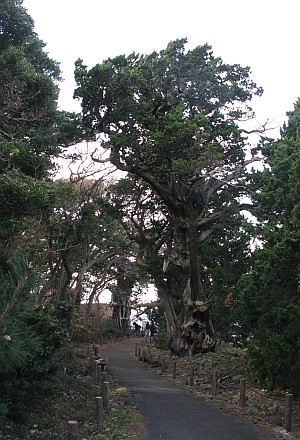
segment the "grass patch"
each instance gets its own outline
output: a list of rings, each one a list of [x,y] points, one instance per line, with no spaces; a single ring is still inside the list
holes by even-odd
[[[106,429],[104,434],[102,438],[105,440],[118,439],[141,439],[144,431],[144,421],[142,417],[133,407],[129,406],[120,406],[117,408],[111,408],[106,421]]]
[[[127,390],[124,388],[124,395],[121,388],[110,382],[110,410],[106,416],[104,425],[105,429],[103,435],[97,432],[95,409],[95,397],[101,394],[101,386],[99,380],[90,376],[89,363],[86,356],[71,355],[64,358],[61,367],[61,372],[54,381],[49,383],[43,389],[33,386],[30,403],[24,409],[25,418],[14,420],[7,420],[0,435],[1,440],[42,440],[67,440],[68,421],[73,420],[78,421],[78,438],[88,440],[123,440],[127,439],[138,440],[143,439],[144,427],[144,420],[138,411],[127,402]],[[83,354],[87,352],[86,344],[78,344],[74,349],[74,353],[79,352]]]

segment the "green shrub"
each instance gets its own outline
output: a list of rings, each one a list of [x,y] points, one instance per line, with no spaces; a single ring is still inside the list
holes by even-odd
[[[159,329],[158,333],[155,335],[154,340],[154,345],[160,349],[164,350],[168,350],[168,339],[166,322],[160,322]]]
[[[283,303],[281,308],[270,310],[269,314],[265,314],[265,327],[260,326],[256,330],[253,338],[249,341],[247,358],[249,375],[260,385],[269,390],[279,388],[291,391],[296,394],[300,394],[300,378],[299,374],[300,366],[300,360],[299,356],[300,350],[300,343],[299,339],[300,329],[300,305],[294,304],[289,304],[284,307]]]
[[[108,339],[111,337],[118,337],[120,336],[120,332],[116,327],[113,321],[109,319],[107,319],[99,318],[96,323],[96,330],[97,336],[104,339]]]
[[[37,271],[28,270],[25,259],[14,258],[14,261],[7,262],[7,270],[0,272],[0,314],[2,318],[0,325],[0,381],[1,393],[0,402],[1,406],[0,427],[5,417],[12,418],[19,422],[26,419],[26,414],[28,410],[28,405],[34,396],[38,396],[39,392],[54,375],[60,366],[58,358],[55,354],[65,342],[69,340],[70,324],[73,311],[73,306],[66,301],[57,303],[53,306],[39,306],[39,289],[42,284],[42,278]]]
[[[75,342],[84,342],[89,341],[90,338],[93,333],[93,330],[90,328],[84,325],[77,323],[75,323],[72,328],[71,333],[71,340]]]
[[[2,426],[5,420],[8,413],[8,405],[4,403],[0,403],[0,427]]]

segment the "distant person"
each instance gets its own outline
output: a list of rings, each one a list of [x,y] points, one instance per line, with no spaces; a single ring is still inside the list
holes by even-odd
[[[153,338],[156,332],[156,327],[154,323],[152,322],[150,326],[150,334],[151,338]]]
[[[136,336],[140,336],[140,334],[141,326],[136,322],[134,322],[133,325],[135,329],[135,334]]]
[[[149,322],[147,322],[145,328],[145,337],[146,339],[150,337],[151,330],[151,326]]]

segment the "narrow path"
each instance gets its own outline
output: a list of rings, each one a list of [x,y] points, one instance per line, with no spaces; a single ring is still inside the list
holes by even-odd
[[[275,438],[271,433],[259,431],[252,422],[230,414],[224,413],[219,409],[170,382],[161,378],[144,366],[140,365],[134,355],[134,338],[126,341],[116,343],[105,350],[108,360],[108,372],[118,384],[127,387],[131,392],[135,405],[146,418],[146,434],[142,440],[266,440],[270,440]]]

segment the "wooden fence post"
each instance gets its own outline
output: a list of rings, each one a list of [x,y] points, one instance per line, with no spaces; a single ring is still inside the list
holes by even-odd
[[[98,363],[96,359],[94,361],[94,377],[97,378],[98,376]]]
[[[107,382],[108,380],[108,375],[107,373],[103,371],[101,375],[101,385],[103,390],[103,386],[104,382]]]
[[[194,366],[191,366],[190,371],[190,386],[194,386]]]
[[[285,405],[284,424],[284,428],[289,432],[291,431],[292,413],[292,402],[293,394],[288,394],[287,392],[286,396]]]
[[[177,365],[175,361],[173,363],[173,370],[172,375],[173,379],[176,379],[177,375]]]
[[[239,406],[241,407],[245,407],[246,403],[246,397],[245,393],[246,387],[246,381],[245,379],[241,379],[240,381],[239,396]]]
[[[94,376],[94,367],[95,357],[92,353],[91,351],[89,361],[91,376]]]
[[[96,398],[95,396],[96,410],[96,415],[97,429],[98,433],[103,433],[104,429],[104,415],[103,398],[98,396]]]
[[[151,367],[153,364],[153,355],[149,350],[149,363]]]
[[[67,436],[68,440],[76,440],[78,437],[78,422],[76,421],[68,421],[68,432]]]
[[[103,407],[105,412],[108,412],[109,408],[109,382],[103,382],[102,396],[103,398]]]
[[[212,395],[215,396],[217,395],[217,384],[218,376],[218,372],[215,368],[212,372]]]

